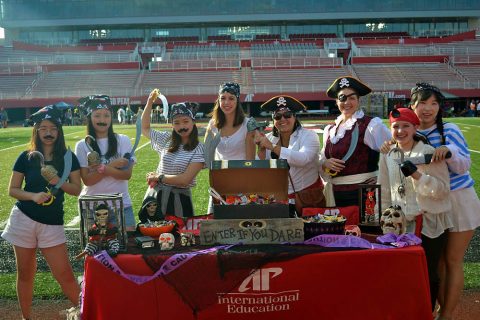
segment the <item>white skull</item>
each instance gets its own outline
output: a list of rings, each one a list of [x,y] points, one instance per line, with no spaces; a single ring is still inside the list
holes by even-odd
[[[286,106],[287,104],[287,102],[285,98],[283,97],[279,97],[277,101],[277,105],[278,107],[282,106]]]
[[[349,235],[354,236],[361,237],[361,232],[360,228],[356,225],[346,225],[345,228],[345,235]]]
[[[406,218],[404,213],[399,206],[392,206],[383,211],[380,221],[380,227],[382,228],[383,234],[392,233],[398,235],[406,233]]]
[[[190,246],[195,245],[195,239],[193,233],[186,232],[188,233],[182,233],[180,234],[181,238],[180,240],[181,246]]]
[[[101,226],[105,226],[107,224],[108,220],[109,210],[107,209],[97,209],[95,212],[95,219],[97,224]]]
[[[159,241],[160,249],[163,250],[169,250],[173,249],[175,240],[174,235],[171,233],[162,233],[159,237]]]
[[[340,88],[347,87],[351,86],[350,85],[348,79],[344,78],[343,77],[339,83]]]

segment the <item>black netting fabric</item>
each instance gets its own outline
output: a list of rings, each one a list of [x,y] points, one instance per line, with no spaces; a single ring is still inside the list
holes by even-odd
[[[225,250],[219,250],[214,253],[198,255],[162,278],[171,286],[191,309],[193,314],[205,309],[216,302],[219,296],[230,292],[241,284],[244,279],[251,273],[267,263],[283,261],[296,258],[300,256],[315,253],[352,250],[359,250],[354,248],[328,248],[316,246],[296,245],[283,245],[266,244],[262,245],[237,245]],[[197,246],[188,248],[181,247],[177,250],[168,252],[151,251],[143,254],[144,261],[149,265],[153,272],[157,271],[170,255],[190,251],[205,249],[206,247]]]

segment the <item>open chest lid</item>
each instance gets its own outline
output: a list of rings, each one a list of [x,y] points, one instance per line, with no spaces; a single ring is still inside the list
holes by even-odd
[[[210,184],[220,195],[236,195],[240,193],[247,194],[263,194],[268,195],[273,194],[277,200],[287,200],[288,196],[288,162],[284,159],[275,159],[273,160],[228,160],[212,161],[210,173]]]

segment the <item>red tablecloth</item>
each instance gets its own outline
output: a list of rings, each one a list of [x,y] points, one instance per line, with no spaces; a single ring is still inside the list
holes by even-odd
[[[111,271],[90,257],[85,261],[83,319],[140,319],[144,320],[155,319],[263,319],[383,319],[431,319],[428,277],[424,252],[420,246],[400,249],[345,251],[308,254],[286,261],[270,262],[262,266],[254,275],[247,275],[230,292],[214,292],[219,286],[209,285],[222,279],[216,267],[216,254],[198,256],[183,266],[193,269],[204,286],[194,294],[216,296],[212,304],[199,312],[193,312],[189,305],[173,286],[162,278],[157,278],[142,285],[138,285]],[[141,255],[121,254],[115,258],[115,262],[126,274],[152,275],[153,271],[145,262]]]

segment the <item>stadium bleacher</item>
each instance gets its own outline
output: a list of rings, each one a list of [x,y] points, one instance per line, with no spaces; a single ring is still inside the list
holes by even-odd
[[[37,85],[32,88],[31,98],[62,97],[80,97],[96,93],[102,93],[114,96],[127,96],[135,94],[134,89],[140,70],[99,70],[73,71],[66,71],[50,72],[46,74],[43,80],[39,81]]]
[[[406,90],[419,81],[426,81],[445,89],[463,89],[478,88],[480,84],[480,40],[472,37],[471,33],[425,40],[409,38],[403,33],[374,33],[377,38],[372,38],[370,33],[354,33],[352,40],[341,38],[352,48],[343,48],[344,58],[331,57],[328,43],[316,37],[323,36],[329,39],[335,39],[336,34],[289,34],[290,41],[280,40],[278,35],[260,35],[249,41],[236,41],[227,36],[211,36],[207,42],[200,42],[197,37],[155,37],[158,42],[151,44],[160,48],[154,53],[138,53],[138,44],[112,47],[106,44],[107,51],[84,46],[85,40],[80,45],[66,48],[43,47],[17,43],[14,48],[0,47],[0,99],[13,98],[78,97],[96,92],[102,92],[115,96],[145,96],[154,87],[164,87],[162,92],[178,95],[210,95],[215,93],[220,82],[237,81],[250,93],[307,92],[323,92],[332,80],[346,74],[353,74],[377,91]],[[404,37],[409,41],[403,42],[393,37]],[[157,61],[147,61],[154,56]],[[95,41],[96,46],[104,43]]]
[[[216,71],[187,71],[165,72],[146,72],[143,77],[142,82],[140,85],[142,93],[147,95],[154,88],[162,88],[162,93],[167,94],[179,95],[190,94],[200,95],[205,94],[211,95],[217,93],[219,84],[229,81],[235,81],[242,84],[242,74],[240,70],[218,70]]]

